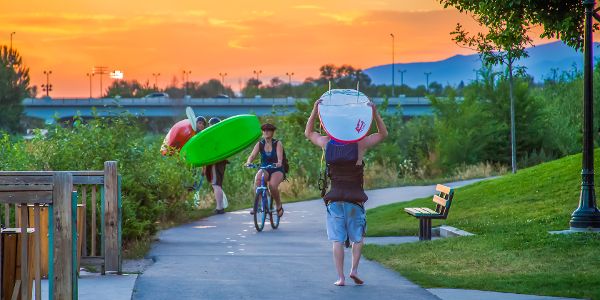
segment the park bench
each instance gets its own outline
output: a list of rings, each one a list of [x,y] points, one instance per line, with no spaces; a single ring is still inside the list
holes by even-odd
[[[405,212],[419,219],[419,240],[431,240],[431,220],[434,219],[448,219],[447,218],[451,205],[454,194],[454,190],[452,188],[439,184],[436,187],[436,193],[433,197],[433,202],[437,204],[435,210],[426,207],[416,208],[404,208]]]

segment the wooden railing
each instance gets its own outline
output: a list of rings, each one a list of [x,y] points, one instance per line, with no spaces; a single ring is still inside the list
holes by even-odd
[[[76,282],[80,264],[99,266],[103,274],[107,271],[120,273],[122,269],[121,244],[121,179],[117,171],[117,163],[112,160],[104,163],[104,170],[98,171],[68,171],[71,180],[70,184],[73,206],[71,211],[73,223],[69,227],[74,242],[72,271],[76,274],[72,282]],[[22,228],[33,227],[35,238],[34,248],[28,251],[37,253],[35,262],[27,268],[21,268],[22,273],[24,269],[39,268],[40,276],[44,277],[48,276],[50,285],[53,284],[53,270],[58,270],[51,258],[57,256],[56,242],[55,227],[60,224],[51,217],[55,212],[55,205],[44,206],[46,202],[24,201],[19,197],[41,197],[45,200],[51,193],[48,187],[53,185],[56,172],[48,171],[0,171],[0,188],[9,189],[24,189],[11,192],[12,201],[3,201],[0,195],[0,203],[5,203],[4,214],[4,227],[17,227]],[[74,295],[77,295],[77,285],[74,283]],[[39,226],[47,221],[49,226]],[[32,189],[37,193],[31,194],[28,189]],[[69,299],[58,296],[54,299]],[[38,281],[36,276],[36,295]],[[28,230],[20,229],[20,233]],[[33,218],[34,222],[29,221]],[[46,190],[37,190],[42,188]]]
[[[41,256],[40,213],[41,205],[47,205],[50,217],[48,221],[50,270],[49,281],[50,299],[77,299],[77,279],[75,267],[75,260],[76,238],[73,225],[76,221],[73,212],[76,202],[76,196],[73,192],[73,176],[67,172],[56,172],[51,175],[28,176],[28,178],[19,177],[3,174],[7,172],[0,172],[0,203],[4,203],[9,209],[5,210],[5,217],[10,223],[10,205],[15,205],[15,218],[18,214],[21,221],[19,228],[7,229],[2,230],[2,249],[9,244],[8,233],[14,233],[15,247],[20,255],[20,259],[16,260],[17,255],[5,258],[9,253],[3,251],[0,257],[0,263],[3,267],[0,273],[2,285],[2,298],[27,300],[31,298],[31,284],[35,278],[35,299],[41,300]],[[5,267],[14,261],[20,262],[20,274],[16,274],[16,263],[13,264],[15,268],[9,271]],[[34,219],[33,228],[28,228],[29,218],[29,205],[32,205]],[[10,278],[4,277],[12,271],[14,276]],[[34,247],[29,247],[30,239]],[[7,282],[11,282],[10,286],[5,286]],[[34,275],[30,273],[32,268]]]

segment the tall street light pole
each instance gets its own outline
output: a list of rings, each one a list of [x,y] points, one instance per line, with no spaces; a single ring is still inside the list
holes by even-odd
[[[286,76],[288,76],[288,83],[290,91],[290,95],[291,97],[293,93],[292,92],[292,76],[296,73],[292,72],[286,72]]]
[[[398,72],[400,73],[401,77],[401,88],[404,84],[404,79],[403,81],[404,75],[405,72],[406,74],[407,70],[399,70]]]
[[[390,33],[390,35],[392,39],[392,89],[391,93],[392,97],[395,97],[395,37],[393,33]]]
[[[426,72],[424,73],[426,76],[426,93],[429,93],[429,78],[432,73],[433,72]]]
[[[46,92],[46,96],[49,97],[49,93],[52,89],[52,85],[50,84],[49,79],[50,74],[52,74],[52,72],[51,70],[45,71],[47,70],[43,71],[43,74],[46,75],[46,84],[42,84],[42,90]]]
[[[253,72],[256,76],[256,86],[257,94],[255,95],[259,95],[259,87],[260,83],[259,76],[262,72],[262,70],[253,70]]]
[[[594,182],[594,158],[593,123],[593,37],[593,18],[600,21],[600,15],[594,11],[595,4],[595,0],[583,0],[583,4],[585,8],[584,43],[584,71],[583,122],[583,141],[582,180],[579,204],[578,208],[573,212],[570,222],[570,228],[574,231],[600,231],[600,212],[597,207],[596,202]]]
[[[86,75],[89,79],[89,97],[91,100],[92,96],[92,78],[94,75],[94,73],[86,73]]]
[[[154,89],[157,90],[158,90],[158,83],[157,85],[158,77],[162,74],[158,73],[152,73],[152,77],[153,76],[155,81],[154,85]]]
[[[188,93],[188,89],[189,75],[191,74],[191,70],[184,70],[183,73],[184,89],[186,97]]]
[[[228,74],[225,72],[226,73],[221,73],[220,71],[219,76],[221,77],[222,91],[223,95],[225,92],[225,78]]]
[[[10,35],[10,50],[12,50],[13,46],[13,36],[17,33],[15,32],[11,32]]]
[[[101,66],[96,66],[98,67],[94,67],[93,74],[98,75],[100,78],[100,98],[104,97],[103,96],[103,90],[102,81],[103,75],[104,75],[108,74],[107,67]]]
[[[12,52],[13,48],[13,36],[17,33],[15,32],[11,32],[10,35],[10,42],[9,59],[9,63],[12,69],[14,63],[13,60],[13,56]]]

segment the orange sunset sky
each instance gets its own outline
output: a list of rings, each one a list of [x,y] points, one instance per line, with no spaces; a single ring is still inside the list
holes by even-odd
[[[126,79],[149,80],[153,83],[152,73],[160,72],[159,87],[165,87],[176,75],[181,82],[182,69],[191,70],[190,81],[202,81],[218,77],[218,72],[227,72],[226,84],[238,91],[240,79],[244,82],[252,75],[252,70],[263,70],[261,80],[265,82],[275,75],[286,79],[285,72],[295,72],[293,80],[298,82],[309,76],[317,76],[319,66],[327,63],[352,65],[356,67],[366,68],[391,62],[391,32],[396,36],[396,62],[430,61],[443,59],[456,54],[469,54],[473,52],[459,47],[451,40],[449,33],[459,21],[472,30],[476,29],[470,17],[453,9],[445,9],[435,0],[357,1],[265,0],[259,1],[223,0],[219,1],[189,0],[105,0],[101,1],[81,0],[29,0],[25,1],[3,1],[0,16],[0,44],[8,44],[10,33],[15,31],[13,46],[19,50],[31,71],[32,83],[39,86],[45,81],[43,70],[52,70],[51,82],[54,86],[53,97],[88,97],[89,84],[85,74],[95,66],[106,66],[111,70],[122,70]],[[99,95],[98,79],[94,78],[94,97]],[[104,80],[104,87],[111,81],[107,76]]]

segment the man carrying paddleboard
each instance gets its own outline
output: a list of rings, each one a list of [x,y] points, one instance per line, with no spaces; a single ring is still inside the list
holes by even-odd
[[[261,165],[264,167],[270,165],[275,165],[275,168],[269,169],[265,169],[265,180],[269,185],[269,191],[276,203],[277,213],[278,217],[281,218],[284,212],[281,201],[278,187],[285,178],[285,171],[283,163],[284,157],[284,149],[281,142],[273,138],[276,127],[271,124],[267,123],[261,126],[263,137],[255,146],[247,160],[246,165],[250,165],[260,152],[261,158]],[[264,170],[259,170],[255,177],[255,187],[258,187],[261,183],[261,175]]]
[[[215,214],[225,214],[224,203],[224,193],[222,187],[223,182],[225,174],[226,166],[229,162],[226,160],[210,165],[204,166],[204,173],[208,181],[211,183],[216,201],[216,205]],[[215,125],[220,122],[219,118],[214,117],[209,120],[209,126]]]
[[[333,283],[338,286],[345,286],[345,278],[343,269],[344,259],[344,244],[348,238],[352,245],[352,266],[349,276],[356,284],[360,285],[364,283],[358,276],[357,271],[360,259],[366,227],[366,218],[364,204],[368,198],[363,189],[364,157],[366,150],[383,141],[388,135],[387,129],[374,104],[369,100],[368,104],[371,108],[379,132],[364,136],[357,141],[347,142],[335,141],[336,137],[324,136],[314,131],[314,125],[322,99],[315,101],[314,107],[305,127],[305,136],[314,144],[324,149],[324,154],[328,169],[327,174],[331,180],[331,189],[323,196],[327,209],[327,229],[328,239],[333,242],[333,254],[338,280]],[[343,107],[337,107],[337,114],[343,114]],[[358,127],[346,129],[359,131]],[[365,133],[369,131],[367,127]]]

